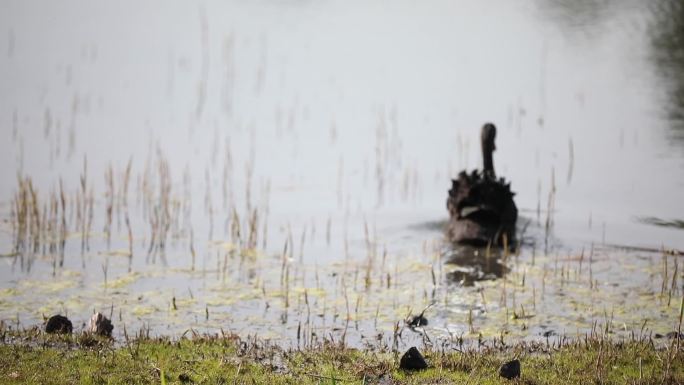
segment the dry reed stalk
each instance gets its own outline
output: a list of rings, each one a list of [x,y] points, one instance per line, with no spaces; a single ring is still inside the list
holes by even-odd
[[[104,230],[106,237],[107,247],[109,250],[111,239],[111,228],[113,216],[114,203],[115,196],[113,170],[111,164],[107,168],[105,172],[105,186],[106,190],[105,194],[106,202],[106,210],[105,225]]]
[[[258,242],[258,209],[254,207],[252,214],[249,218],[249,234],[247,244],[247,249],[256,249]],[[302,247],[303,249],[303,244]]]

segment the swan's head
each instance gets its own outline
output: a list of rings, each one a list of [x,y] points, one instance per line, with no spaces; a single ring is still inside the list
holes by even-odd
[[[483,125],[481,135],[482,147],[484,151],[489,152],[493,151],[496,149],[495,145],[496,129],[495,125],[491,123],[487,123]]]

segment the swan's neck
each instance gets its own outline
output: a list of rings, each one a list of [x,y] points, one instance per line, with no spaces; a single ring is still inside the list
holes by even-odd
[[[483,165],[483,172],[486,178],[487,177],[495,178],[495,173],[493,159],[493,145],[482,141]]]

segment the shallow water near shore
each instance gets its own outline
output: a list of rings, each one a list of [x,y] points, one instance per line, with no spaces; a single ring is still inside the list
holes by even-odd
[[[198,4],[93,4],[77,1],[68,4],[5,2],[0,8],[0,126],[4,139],[0,144],[0,321],[25,327],[41,323],[43,314],[67,313],[79,329],[94,310],[113,318],[115,337],[143,329],[152,334],[180,335],[188,330],[258,335],[293,347],[331,338],[357,346],[387,346],[500,336],[513,339],[545,339],[600,330],[617,335],[639,332],[665,333],[677,328],[684,284],[680,250],[684,250],[684,133],[682,91],[684,87],[684,7],[674,0],[646,6],[638,2],[557,2],[537,0],[514,5],[504,1],[372,2],[205,2]],[[480,168],[479,129],[486,120],[498,125],[495,170],[512,182],[518,204],[520,245],[510,252],[456,248],[443,241],[448,181],[462,169]],[[405,327],[402,320],[425,309],[429,324],[416,332]]]

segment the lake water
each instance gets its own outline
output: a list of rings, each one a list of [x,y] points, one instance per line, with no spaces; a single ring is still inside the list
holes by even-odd
[[[430,305],[425,333],[431,340],[505,336],[539,339],[546,333],[577,335],[592,330],[596,321],[617,334],[644,329],[660,333],[675,329],[683,290],[681,257],[659,251],[684,250],[684,6],[678,1],[407,1],[260,1],[212,2],[3,2],[0,6],[0,163],[0,320],[25,327],[41,323],[43,314],[66,313],[80,326],[94,309],[113,317],[116,336],[143,328],[154,334],[179,335],[190,328],[202,332],[233,331],[295,344],[330,338],[358,345],[394,344],[396,323]],[[496,172],[512,181],[524,236],[519,251],[509,256],[450,247],[443,239],[449,179],[465,168],[480,167],[479,128],[489,120],[497,125]],[[45,234],[65,230],[63,247],[44,234],[37,246],[18,246],[17,177],[31,177]],[[426,340],[420,334],[405,331],[397,345]],[[127,195],[123,189],[127,164],[131,164]]]

